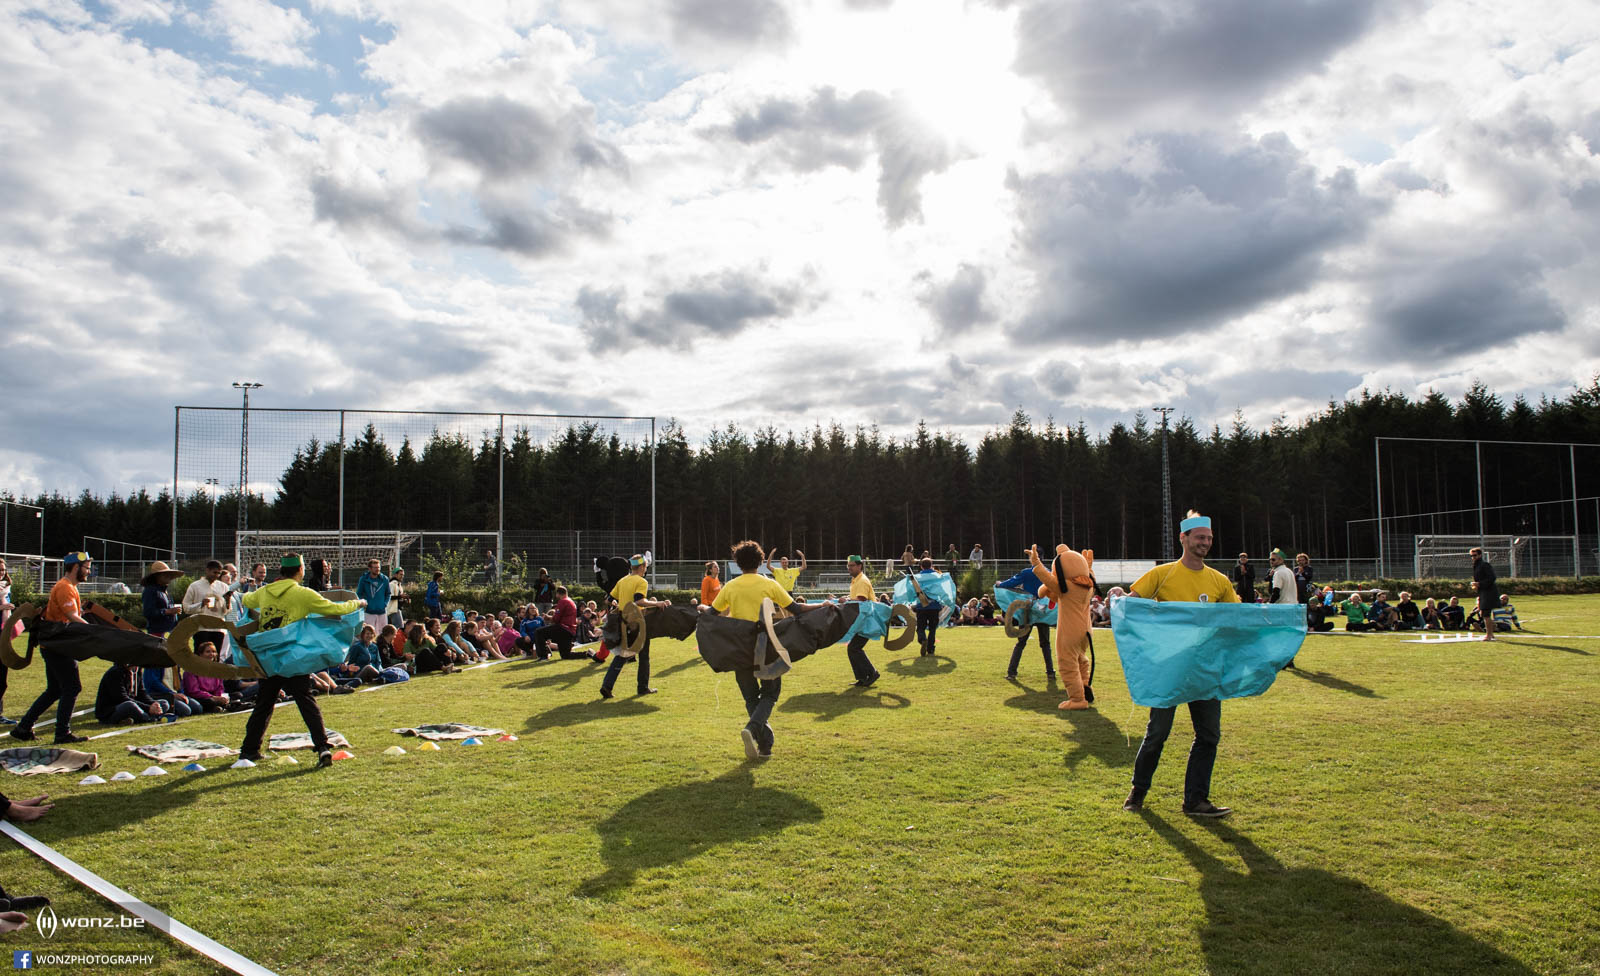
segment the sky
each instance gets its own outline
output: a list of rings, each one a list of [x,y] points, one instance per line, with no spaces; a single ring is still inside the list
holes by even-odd
[[[1199,424],[1294,422],[1361,389],[1458,396],[1479,380],[1504,396],[1563,397],[1600,370],[1600,5],[1569,0],[1078,0],[562,0],[496,3],[470,0],[108,0],[0,5],[0,390],[0,488],[16,492],[154,489],[171,482],[173,404],[235,405],[234,380],[263,382],[252,405],[650,415],[677,419],[694,441],[723,426],[872,425],[902,435],[921,420],[974,441],[1019,410],[1098,431],[1164,404]]]

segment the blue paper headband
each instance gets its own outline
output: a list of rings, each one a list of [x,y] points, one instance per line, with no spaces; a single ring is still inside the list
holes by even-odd
[[[1211,528],[1212,523],[1210,518],[1205,516],[1194,516],[1183,520],[1180,522],[1180,532],[1185,533],[1196,528]]]

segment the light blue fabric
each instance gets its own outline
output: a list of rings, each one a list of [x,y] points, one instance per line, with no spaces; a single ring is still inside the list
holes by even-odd
[[[918,571],[917,582],[928,597],[941,605],[940,626],[953,626],[957,616],[958,605],[954,580],[949,574],[932,571],[922,572]],[[909,578],[903,576],[896,582],[893,592],[893,602],[906,604],[915,610],[919,603],[917,592]]]
[[[847,643],[857,636],[863,636],[870,640],[880,640],[889,636],[889,626],[892,607],[877,601],[857,602],[860,609],[855,621],[840,639],[835,643]]]
[[[1040,624],[1053,626],[1057,625],[1058,609],[1051,606],[1049,600],[1034,597],[1032,601],[1032,611],[1028,621],[1029,626]],[[1017,590],[1006,588],[996,585],[994,589],[995,602],[1001,619],[1004,620],[1010,604],[1018,600],[1029,599],[1030,595]]]
[[[1111,608],[1112,629],[1132,700],[1143,707],[1168,707],[1199,700],[1247,697],[1262,694],[1271,686],[1280,669],[1293,659],[1306,634],[1305,613],[1300,605],[1169,602],[1157,602],[1132,596],[1116,601]]]
[[[362,620],[362,613],[359,609],[343,616],[312,615],[283,627],[250,635],[247,639],[248,646],[269,676],[296,676],[326,669],[342,663]]]

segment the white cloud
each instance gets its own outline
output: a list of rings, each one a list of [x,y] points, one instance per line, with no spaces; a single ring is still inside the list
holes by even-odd
[[[207,27],[227,38],[234,52],[243,57],[268,64],[290,67],[309,67],[314,63],[305,48],[316,34],[316,29],[298,9],[279,6],[267,0],[212,0],[210,8],[202,16]]]

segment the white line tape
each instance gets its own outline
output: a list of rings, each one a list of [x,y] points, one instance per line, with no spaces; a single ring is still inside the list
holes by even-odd
[[[39,841],[9,822],[0,820],[0,829],[23,847],[113,904],[142,919],[149,925],[242,976],[275,976],[273,972],[150,906]]]

